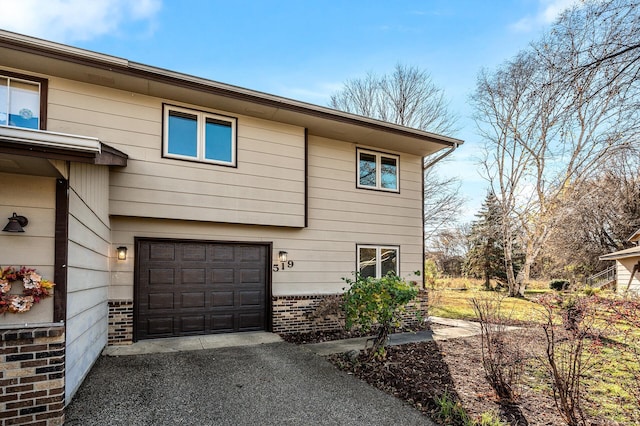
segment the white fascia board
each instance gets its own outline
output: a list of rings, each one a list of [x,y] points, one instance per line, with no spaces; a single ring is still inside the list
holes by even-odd
[[[75,151],[101,153],[101,143],[97,138],[68,134],[39,130],[21,128],[10,126],[0,126],[0,139],[7,141],[25,144],[70,150]]]

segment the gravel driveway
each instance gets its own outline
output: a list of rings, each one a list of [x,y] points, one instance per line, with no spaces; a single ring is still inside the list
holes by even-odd
[[[286,343],[271,343],[258,345],[193,351],[100,358],[68,407],[65,424],[72,425],[359,425],[435,425],[430,420],[400,400],[375,389],[363,382],[338,370],[323,358],[302,347]]]

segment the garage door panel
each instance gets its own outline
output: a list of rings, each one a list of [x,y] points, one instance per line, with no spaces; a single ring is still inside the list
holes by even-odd
[[[244,262],[255,262],[261,259],[261,247],[241,246],[240,249],[240,256],[239,261]]]
[[[146,330],[149,336],[159,337],[160,336],[170,336],[174,334],[174,323],[173,318],[149,318],[145,321],[146,325]]]
[[[239,330],[244,331],[248,331],[261,329],[262,325],[264,322],[264,315],[259,312],[251,312],[247,313],[242,313],[238,314],[238,320],[239,324],[238,326]]]
[[[262,278],[264,274],[263,270],[257,269],[241,269],[239,272],[239,284],[252,283],[258,283],[262,282]]]
[[[218,308],[227,307],[234,308],[234,291],[217,291],[215,292],[211,292],[211,306]]]
[[[211,256],[210,260],[215,261],[213,262],[220,261],[226,262],[234,260],[234,246],[230,245],[211,245]]]
[[[234,331],[234,314],[218,314],[216,315],[211,315],[211,330],[218,332],[225,332]]]
[[[181,308],[205,308],[205,300],[206,300],[204,292],[190,292],[188,293],[182,293],[181,304]]]
[[[149,250],[149,260],[161,260],[166,261],[175,260],[175,245],[171,243],[150,243]]]
[[[239,307],[253,307],[260,306],[263,304],[264,296],[264,292],[257,290],[246,290],[244,291],[239,291]]]
[[[206,244],[182,244],[182,260],[187,261],[206,261]]]
[[[148,306],[147,304],[149,310],[169,309],[171,310],[175,308],[174,301],[174,293],[154,293],[148,295]]]
[[[238,331],[261,330],[266,329],[267,295],[268,249],[264,244],[214,243],[204,242],[156,241],[140,240],[136,251],[139,255],[137,266],[136,297],[134,307],[136,314],[136,339]]]
[[[211,272],[212,282],[220,284],[227,283],[234,284],[234,268],[214,268]]]
[[[198,268],[196,269],[182,269],[181,280],[181,285],[201,284],[205,284],[206,280],[206,268]]]
[[[201,315],[182,316],[180,322],[181,326],[178,334],[203,334],[206,329],[205,324],[206,320],[206,316],[203,314]]]
[[[156,285],[173,284],[175,281],[174,270],[166,268],[160,269],[155,268],[148,270],[148,281],[149,285]]]

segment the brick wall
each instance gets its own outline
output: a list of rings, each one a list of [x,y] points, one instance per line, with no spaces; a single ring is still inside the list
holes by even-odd
[[[308,295],[304,296],[278,296],[272,298],[273,314],[273,333],[298,333],[316,331],[331,331],[341,329],[344,319],[335,315],[317,316],[317,310],[323,300],[328,297],[335,297],[335,295]],[[428,316],[427,291],[421,291],[415,301],[410,303],[407,310],[402,316],[403,326],[408,328],[417,326],[420,321]]]
[[[64,421],[65,369],[65,342],[64,325],[29,329],[0,330],[0,426],[19,424],[62,425]]]
[[[133,335],[133,301],[122,301],[110,300],[108,303],[109,308],[108,331],[108,346],[119,345],[127,345],[132,343]]]
[[[272,298],[273,333],[294,333],[314,331],[327,331],[340,329],[340,325],[337,318],[331,316],[324,318],[312,318],[312,315],[326,295],[310,295],[306,296],[280,296]]]

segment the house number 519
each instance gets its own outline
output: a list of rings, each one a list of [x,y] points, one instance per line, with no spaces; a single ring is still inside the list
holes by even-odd
[[[293,268],[294,264],[295,263],[291,260],[290,260],[286,262],[282,262],[279,264],[277,263],[273,264],[273,268],[271,269],[275,272],[279,272],[278,271],[287,269],[292,268]]]

